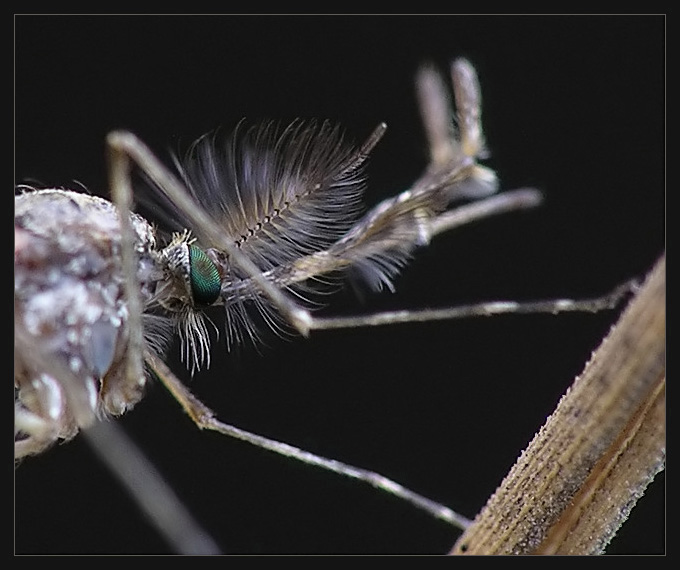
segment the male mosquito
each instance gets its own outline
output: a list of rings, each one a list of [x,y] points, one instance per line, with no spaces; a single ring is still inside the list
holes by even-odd
[[[410,188],[364,212],[361,203],[367,158],[387,128],[381,123],[361,146],[346,145],[340,129],[329,124],[298,121],[282,129],[274,124],[239,128],[231,140],[220,147],[211,135],[199,139],[171,173],[131,132],[112,132],[108,138],[111,201],[70,190],[24,188],[15,200],[15,452],[17,460],[41,452],[59,440],[68,440],[82,430],[97,438],[97,419],[126,413],[143,397],[147,383],[154,376],[166,387],[199,428],[217,431],[275,452],[371,484],[463,529],[467,519],[379,474],[322,457],[223,423],[180,382],[162,359],[172,335],[179,335],[183,359],[191,371],[210,366],[210,328],[217,326],[204,314],[207,307],[222,306],[226,320],[222,331],[229,346],[257,340],[259,327],[309,336],[314,330],[366,326],[505,313],[595,311],[614,306],[634,285],[628,283],[602,298],[582,301],[556,300],[531,303],[494,302],[462,307],[415,311],[400,311],[351,317],[316,317],[312,309],[316,293],[347,275],[371,289],[393,288],[393,280],[418,247],[425,247],[435,235],[486,217],[537,205],[542,197],[532,188],[496,194],[498,186],[494,172],[477,161],[486,155],[480,119],[480,95],[476,74],[471,64],[459,58],[451,66],[456,123],[442,78],[428,66],[418,74],[417,88],[430,151],[430,165]],[[154,190],[154,204],[173,233],[165,236],[143,217],[132,212],[132,175],[138,171]]]

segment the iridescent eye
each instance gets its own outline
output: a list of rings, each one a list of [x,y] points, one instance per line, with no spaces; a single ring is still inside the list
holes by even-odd
[[[189,245],[189,266],[190,268],[189,277],[193,299],[196,304],[206,306],[210,305],[216,301],[220,294],[221,290],[221,280],[219,272],[215,264],[204,251],[193,245]]]

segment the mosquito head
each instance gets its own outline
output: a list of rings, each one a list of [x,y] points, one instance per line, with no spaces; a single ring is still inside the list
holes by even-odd
[[[206,252],[193,243],[193,239],[186,233],[175,235],[172,241],[162,252],[162,257],[165,263],[166,270],[173,284],[172,291],[165,291],[166,296],[185,305],[197,308],[204,308],[212,305],[218,300],[221,290],[221,276],[217,265]]]
[[[221,288],[221,278],[216,265],[204,251],[192,244],[188,245],[189,263],[189,280],[192,296],[196,304],[203,306],[208,306],[213,304],[219,297]]]
[[[156,299],[171,315],[173,325],[179,336],[181,343],[181,358],[190,369],[192,374],[210,364],[210,338],[207,325],[215,326],[203,310],[215,304],[221,297],[222,276],[211,250],[206,251],[197,246],[188,231],[173,235],[172,242],[159,253],[165,276],[156,292]]]

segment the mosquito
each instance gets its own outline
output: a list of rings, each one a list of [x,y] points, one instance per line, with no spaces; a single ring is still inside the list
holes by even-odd
[[[509,313],[595,311],[613,307],[636,286],[632,281],[599,298],[579,301],[565,299],[523,303],[500,301],[470,306],[380,313],[347,317],[319,317],[313,312],[319,294],[348,276],[371,290],[393,289],[395,278],[420,246],[425,247],[437,235],[484,218],[539,205],[542,195],[533,188],[499,193],[495,172],[478,162],[487,155],[481,125],[481,100],[476,72],[469,62],[460,58],[451,64],[455,116],[443,78],[431,67],[421,68],[416,84],[430,151],[430,164],[410,188],[364,212],[362,205],[367,159],[387,128],[381,123],[359,147],[347,144],[340,129],[327,123],[297,121],[282,128],[273,123],[240,128],[224,146],[209,134],[197,141],[171,172],[136,136],[128,132],[112,132],[107,139],[111,201],[74,190],[22,188],[15,200],[15,455],[18,460],[40,453],[58,441],[71,439],[82,430],[98,447],[115,449],[118,436],[110,423],[97,421],[126,413],[141,399],[151,378],[159,379],[200,429],[212,430],[338,474],[366,482],[464,530],[469,520],[377,473],[332,460],[224,423],[175,376],[162,359],[174,334],[179,335],[183,360],[192,373],[210,365],[212,321],[205,312],[212,307],[222,307],[225,323],[221,330],[230,348],[246,342],[259,343],[261,328],[307,336],[313,331]],[[133,210],[132,178],[138,172],[154,190],[154,206],[173,233],[166,235]],[[176,546],[183,551],[216,551],[215,545],[199,537],[198,542]],[[177,545],[187,526],[167,532],[170,541]],[[151,513],[163,529],[163,515]],[[138,498],[144,503],[148,482]],[[115,467],[117,454],[106,459]],[[128,482],[133,492],[140,482]],[[153,511],[152,500],[142,507]]]

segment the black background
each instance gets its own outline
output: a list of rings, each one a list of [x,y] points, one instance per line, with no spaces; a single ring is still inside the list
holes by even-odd
[[[316,117],[341,122],[355,140],[363,139],[380,120],[388,122],[389,132],[374,153],[369,169],[368,204],[408,187],[425,165],[426,150],[413,93],[413,77],[419,63],[429,60],[444,68],[455,56],[467,56],[478,69],[483,92],[485,133],[492,154],[487,163],[497,171],[505,189],[533,185],[545,191],[546,203],[538,210],[493,219],[439,238],[417,258],[397,282],[398,293],[368,296],[363,304],[350,294],[340,294],[326,314],[461,304],[486,300],[593,296],[647,271],[663,250],[665,235],[665,22],[662,17],[314,16],[167,16],[159,17],[17,16],[16,21],[16,180],[70,186],[77,180],[95,192],[106,191],[104,137],[113,128],[130,128],[162,156],[217,126],[231,128],[241,119]],[[212,370],[190,380],[192,390],[226,422],[382,473],[473,518],[527,444],[616,318],[617,311],[594,315],[518,316],[314,334],[310,340],[274,341],[259,354],[249,348],[227,355],[222,345],[215,347]],[[181,498],[227,553],[444,553],[452,546],[458,532],[371,488],[195,428],[163,388],[155,385],[146,399],[119,422],[167,478]],[[21,464],[15,474],[15,548],[17,553],[164,553],[170,550],[80,438]],[[665,551],[664,477],[660,474],[608,550],[612,553],[661,553]]]

